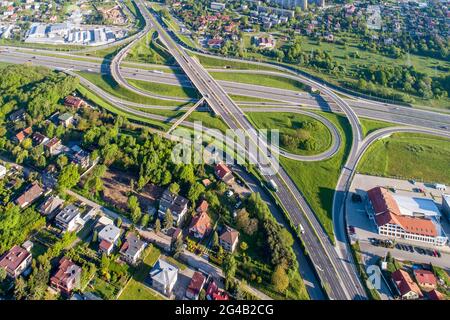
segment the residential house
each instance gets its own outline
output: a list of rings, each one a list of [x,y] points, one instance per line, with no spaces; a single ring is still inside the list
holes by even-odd
[[[26,113],[24,109],[20,109],[18,110],[13,112],[8,116],[9,121],[14,122],[21,121],[19,120],[24,120],[25,118]]]
[[[391,277],[395,284],[399,293],[400,297],[405,300],[412,300],[421,298],[423,296],[421,291],[417,284],[412,280],[410,276],[406,271],[400,269],[392,273]]]
[[[111,224],[102,228],[98,235],[98,238],[100,242],[99,246],[99,250],[102,252],[106,253],[108,255],[111,253],[113,248],[120,236],[121,232],[120,228],[119,228],[112,224]]]
[[[188,200],[181,196],[173,193],[167,188],[163,193],[159,201],[159,206],[158,215],[163,219],[169,209],[173,217],[174,223],[177,226],[183,221],[188,208]]]
[[[212,229],[212,223],[210,218],[206,211],[203,211],[199,213],[193,218],[189,228],[189,232],[196,238],[202,239],[203,237],[209,233]]]
[[[204,286],[206,281],[206,277],[201,273],[197,271],[193,273],[193,275],[186,291],[186,297],[192,300],[198,300],[199,296],[200,293]]]
[[[428,293],[428,298],[431,300],[443,300],[445,299],[444,295],[440,292],[436,290],[433,290]]]
[[[122,246],[120,250],[121,255],[124,260],[131,264],[136,264],[140,257],[145,247],[145,242],[141,241],[134,233],[129,233],[126,238],[125,242]]]
[[[156,290],[169,297],[170,297],[174,286],[178,278],[178,268],[159,258],[153,267],[150,272],[151,286]]]
[[[202,201],[198,207],[197,207],[196,211],[197,213],[206,212],[208,209],[209,205],[207,201],[206,200],[202,200]]]
[[[78,165],[83,169],[87,169],[90,165],[90,154],[86,151],[82,149],[78,146],[76,145],[71,148],[71,152],[69,155],[70,159],[74,164]]]
[[[46,216],[50,216],[58,210],[61,209],[64,204],[64,200],[60,199],[59,196],[52,196],[54,195],[47,197],[45,201],[41,205],[38,210],[42,215]]]
[[[64,100],[64,105],[68,107],[75,108],[77,109],[82,107],[86,105],[85,101],[78,97],[73,96],[69,95]]]
[[[236,230],[228,226],[225,226],[225,230],[222,233],[219,238],[219,244],[226,250],[230,252],[234,252],[235,249],[239,240],[239,232]]]
[[[267,37],[258,37],[260,38],[256,38],[256,40],[258,47],[268,49],[273,49],[275,46],[275,41],[273,38]]]
[[[16,278],[22,274],[27,268],[31,266],[32,261],[32,257],[31,253],[22,247],[15,245],[5,254],[3,256],[0,260],[0,268],[4,268],[7,274],[12,278]]]
[[[213,279],[212,278],[206,290],[206,299],[209,300],[217,300],[215,301],[224,300],[230,300],[230,299],[227,293],[223,290],[219,288],[215,280]]]
[[[69,296],[73,290],[79,287],[82,269],[70,260],[64,257],[60,260],[58,269],[54,276],[51,277],[50,282],[51,287],[65,295]]]
[[[26,138],[32,134],[32,127],[27,127],[29,128],[24,129],[18,133],[17,133],[13,139],[15,143],[19,144],[23,142]]]
[[[49,155],[54,155],[61,146],[61,140],[55,137],[51,139],[46,143],[44,145],[44,150],[48,151],[51,154]]]
[[[207,43],[208,47],[211,48],[216,49],[220,49],[222,47],[223,43],[223,39],[219,38],[212,38],[214,39],[209,39]]]
[[[68,127],[73,123],[74,118],[72,114],[68,113],[64,113],[58,117],[58,122],[61,126],[62,125],[67,128]]]
[[[215,175],[221,180],[226,183],[232,183],[232,182],[234,179],[233,175],[231,171],[228,166],[223,163],[220,163],[215,166]]]
[[[20,208],[24,208],[27,206],[31,204],[37,199],[44,193],[44,189],[36,182],[33,183],[33,184],[26,189],[27,190],[15,200],[16,206],[17,204]]]
[[[7,171],[6,167],[2,165],[0,165],[0,178],[2,178],[6,175]]]
[[[62,209],[60,213],[58,213],[55,219],[55,225],[63,231],[67,232],[71,232],[76,230],[78,225],[78,222],[80,218],[80,213],[79,208],[72,204],[71,204]]]
[[[38,132],[34,132],[32,136],[32,140],[35,146],[39,146],[48,142],[50,140],[46,136]]]
[[[437,280],[433,272],[426,270],[421,269],[417,269],[415,270],[414,271],[414,275],[417,282],[421,288],[425,291],[430,291],[437,288]]]

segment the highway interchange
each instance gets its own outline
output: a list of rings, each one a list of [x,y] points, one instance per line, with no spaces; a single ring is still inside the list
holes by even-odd
[[[280,76],[296,80],[320,90],[321,96],[289,90],[264,87],[255,85],[214,80],[204,68],[171,38],[154,16],[150,14],[142,1],[136,1],[138,7],[145,19],[146,26],[127,47],[119,52],[110,64],[99,61],[71,58],[71,54],[66,54],[62,57],[40,55],[42,50],[8,48],[0,53],[0,62],[19,63],[29,62],[68,72],[79,71],[110,73],[117,82],[128,89],[140,94],[173,101],[188,102],[193,100],[162,96],[144,91],[129,84],[126,79],[134,79],[196,88],[207,101],[212,110],[232,129],[246,129],[249,135],[241,142],[246,146],[258,140],[255,130],[245,116],[243,111],[259,112],[296,112],[317,115],[305,109],[321,109],[344,113],[350,121],[353,137],[351,150],[345,166],[339,179],[333,202],[333,218],[337,245],[333,246],[309,205],[283,168],[273,178],[279,187],[277,195],[281,203],[289,214],[293,225],[303,224],[305,232],[301,237],[318,275],[325,287],[330,299],[366,299],[367,295],[361,283],[349,251],[346,233],[343,203],[358,161],[369,145],[380,138],[395,132],[412,132],[429,133],[450,138],[450,115],[436,112],[386,104],[364,100],[353,97],[344,99],[329,88],[302,75],[288,71],[284,72],[239,70],[212,70],[224,72],[248,72]],[[141,68],[140,64],[120,66],[130,47],[152,28],[157,30],[160,38],[183,70],[185,74],[159,73]],[[125,111],[144,117],[149,117],[149,113],[131,108],[134,104],[120,99],[105,92],[80,76],[81,83],[104,99]],[[379,130],[364,138],[358,116],[393,122],[412,127],[395,127]],[[335,128],[322,117],[320,121],[327,125],[333,135],[333,145],[316,159],[302,158],[296,160],[317,161],[331,157],[339,148],[340,140]],[[229,94],[253,97],[276,101],[277,102],[252,103],[246,102],[237,104],[229,98]],[[262,165],[274,166],[272,159],[260,159],[250,153],[251,158]],[[167,120],[165,116],[151,115],[153,119],[162,121]],[[280,151],[285,156],[293,156]],[[184,126],[193,124],[183,122]]]

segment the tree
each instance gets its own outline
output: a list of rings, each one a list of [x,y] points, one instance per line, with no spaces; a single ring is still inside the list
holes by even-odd
[[[121,227],[123,222],[121,217],[119,217],[121,216],[117,217],[116,221],[116,225],[119,229]]]
[[[96,229],[93,233],[92,241],[95,243],[98,242],[98,232]]]
[[[58,178],[58,186],[60,190],[70,189],[76,185],[79,182],[80,176],[78,169],[78,166],[74,164],[70,164],[65,167],[62,170]]]
[[[27,285],[25,281],[21,275],[20,277],[18,277],[15,283],[14,292],[14,296],[16,300],[20,300],[26,297],[27,291]]]
[[[4,268],[0,268],[0,283],[6,279],[7,275],[6,270]]]
[[[169,185],[169,191],[175,194],[178,194],[180,190],[180,187],[178,183],[174,182]]]
[[[189,190],[188,195],[188,199],[193,203],[191,204],[195,204],[197,200],[200,196],[205,190],[205,188],[201,183],[195,182],[196,183],[192,184]]]
[[[182,237],[178,237],[174,245],[174,257],[177,258],[182,254],[184,250],[183,246],[183,242]]]
[[[212,237],[212,242],[213,248],[217,250],[219,246],[219,237],[217,231],[214,231],[213,238]]]
[[[243,242],[240,243],[240,247],[242,251],[246,251],[248,249],[248,245],[247,243],[243,241]]]
[[[229,285],[233,279],[235,275],[237,267],[237,264],[233,254],[228,254],[225,259],[222,268],[223,266],[223,271],[225,276],[226,282],[227,289]]]
[[[158,233],[161,231],[161,223],[159,218],[157,218],[154,225],[155,232]]]
[[[149,216],[148,214],[144,214],[141,219],[141,224],[142,228],[146,228],[148,226],[149,220]]]
[[[245,209],[241,209],[237,214],[236,219],[236,223],[238,228],[248,235],[252,235],[257,231],[258,227],[258,220],[255,218],[250,219],[249,214]]]
[[[166,214],[165,214],[163,223],[164,229],[168,229],[173,226],[173,216],[170,210],[171,209],[167,209]]]
[[[288,288],[289,284],[289,279],[284,268],[280,265],[277,265],[272,276],[272,283],[277,291],[280,293],[282,293]]]

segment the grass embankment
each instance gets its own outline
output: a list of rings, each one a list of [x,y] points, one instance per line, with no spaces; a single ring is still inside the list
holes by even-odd
[[[302,162],[288,159],[281,157],[280,162],[299,189],[303,194],[329,236],[333,239],[332,208],[332,202],[337,181],[350,149],[352,138],[351,127],[345,116],[323,112],[317,112],[332,122],[337,128],[341,136],[342,144],[338,152],[332,157],[326,160],[315,162]]]
[[[243,73],[213,72],[209,72],[215,79],[242,83],[251,84],[270,87],[296,91],[302,90],[303,91],[305,90],[305,86],[301,83],[297,81],[290,79],[273,75],[252,74],[248,73]]]
[[[147,125],[158,130],[166,131],[170,128],[169,124],[158,121],[138,116],[124,111],[117,108],[113,106],[84,87],[80,85],[77,89],[82,96],[89,101],[91,101],[100,107],[110,112],[124,117],[132,121]]]
[[[196,89],[192,88],[166,84],[145,81],[132,79],[127,79],[128,82],[135,87],[155,94],[173,97],[182,98],[199,98],[199,95]]]
[[[275,71],[279,71],[278,69],[265,66],[262,66],[246,62],[230,61],[219,58],[215,58],[210,56],[197,55],[193,54],[204,67],[208,68],[212,68],[229,67],[230,69],[245,70],[262,70]]]
[[[332,145],[332,135],[328,128],[321,122],[309,116],[296,113],[274,113],[248,112],[246,114],[251,122],[258,128],[263,129],[278,129],[280,132],[280,147],[292,153],[302,155],[312,155],[321,153],[327,150]]]
[[[414,179],[429,182],[438,182],[450,184],[450,140],[443,138],[428,135],[407,133],[397,133],[378,141],[371,145],[364,155],[358,167],[358,172],[371,175],[390,177],[397,177],[403,179]]]
[[[120,300],[163,300],[163,297],[155,291],[147,286],[144,282],[150,271],[153,266],[158,259],[160,255],[160,250],[152,246],[147,248],[145,252],[145,257],[135,270],[130,280],[118,298]]]
[[[184,106],[189,104],[174,101],[164,100],[143,96],[129,90],[118,85],[110,75],[103,75],[80,71],[76,73],[80,75],[84,78],[93,83],[97,86],[104,91],[108,93],[124,100],[137,103],[150,105],[167,106],[171,106],[175,107]]]
[[[155,39],[156,31],[152,31],[154,32],[150,32],[136,43],[125,58],[124,61],[138,62],[143,63],[151,63],[155,64],[170,65],[174,64],[174,58],[155,44]]]
[[[363,137],[365,137],[371,133],[376,131],[380,129],[382,129],[398,125],[393,123],[383,121],[375,120],[364,118],[359,118],[363,133]]]

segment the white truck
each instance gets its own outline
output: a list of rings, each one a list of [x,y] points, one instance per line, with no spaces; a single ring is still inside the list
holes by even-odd
[[[272,189],[276,192],[278,192],[278,187],[274,180],[272,178],[269,182],[270,185]]]
[[[300,225],[299,223],[298,228],[299,232],[302,234],[304,234],[305,231],[301,223]]]

